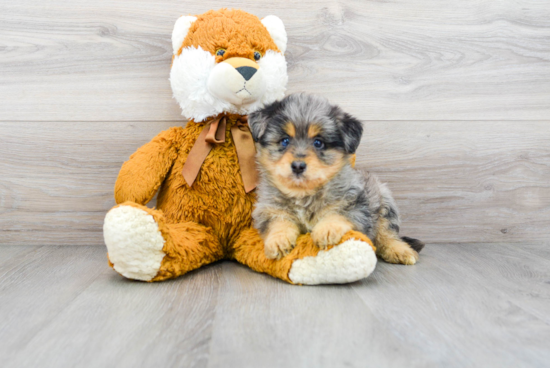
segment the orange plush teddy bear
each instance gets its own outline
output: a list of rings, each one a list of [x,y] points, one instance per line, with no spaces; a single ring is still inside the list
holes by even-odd
[[[146,281],[158,281],[176,277],[223,258],[235,260],[253,269],[295,284],[350,283],[367,276],[374,270],[376,260],[371,241],[363,234],[353,231],[348,232],[339,244],[326,250],[317,249],[308,234],[300,237],[295,248],[286,256],[277,260],[266,258],[261,237],[252,226],[251,214],[255,200],[254,190],[257,180],[254,158],[254,144],[246,122],[246,115],[283,97],[287,81],[285,53],[287,38],[283,22],[273,15],[262,19],[242,11],[222,9],[195,16],[183,16],[176,22],[172,36],[173,56],[170,80],[174,96],[181,106],[184,116],[190,120],[185,127],[174,127],[161,133],[150,142],[138,149],[122,167],[115,185],[115,197],[117,204],[105,217],[104,235],[110,265],[120,274],[127,278]],[[145,206],[158,191],[157,210]]]

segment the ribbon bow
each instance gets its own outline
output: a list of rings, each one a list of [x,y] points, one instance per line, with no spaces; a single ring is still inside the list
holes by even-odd
[[[209,153],[216,144],[225,143],[225,133],[227,122],[227,117],[223,114],[207,122],[189,153],[186,161],[183,167],[182,173],[188,185],[192,186],[199,172],[201,167]],[[252,136],[248,126],[248,121],[247,116],[239,116],[236,122],[231,128],[231,134],[235,145],[245,191],[247,193],[251,191],[257,186],[258,178],[255,161],[255,148]]]

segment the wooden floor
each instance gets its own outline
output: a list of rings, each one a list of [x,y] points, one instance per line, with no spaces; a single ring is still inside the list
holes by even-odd
[[[312,287],[289,285],[231,262],[217,263],[175,280],[154,284],[128,281],[107,267],[104,247],[0,246],[0,367],[357,367],[547,367],[550,359],[550,249],[547,244],[512,246],[504,244],[434,244],[426,247],[420,262],[414,267],[381,263],[370,278],[351,285]]]

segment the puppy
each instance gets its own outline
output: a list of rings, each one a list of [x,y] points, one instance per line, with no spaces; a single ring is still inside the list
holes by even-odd
[[[253,213],[254,226],[259,230],[264,241],[266,256],[271,259],[281,258],[292,250],[299,235],[311,232],[312,241],[322,250],[328,246],[338,244],[344,234],[351,230],[359,231],[372,239],[380,257],[389,263],[415,264],[418,259],[418,253],[424,245],[420,240],[399,236],[399,217],[397,207],[389,189],[373,175],[351,167],[355,152],[360,142],[363,129],[359,121],[321,97],[304,94],[294,94],[249,116],[249,125],[256,144],[261,179],[258,189],[257,203]]]

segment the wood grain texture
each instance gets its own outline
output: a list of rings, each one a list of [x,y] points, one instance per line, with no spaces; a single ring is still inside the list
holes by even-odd
[[[137,282],[121,278],[104,264],[105,250],[101,247],[85,247],[93,249],[100,262],[94,262],[101,275],[66,307],[63,312],[53,318],[50,323],[32,336],[21,349],[25,354],[15,354],[9,363],[10,367],[54,366],[59,367],[207,367],[218,289],[220,268],[205,267],[198,272],[187,275],[184,281],[171,281],[155,284]]]
[[[473,270],[482,284],[484,280],[490,280],[491,288],[505,294],[514,296],[510,301],[515,305],[550,326],[550,280],[547,275],[550,268],[550,242],[543,242],[538,244],[523,244],[519,246],[507,246],[503,247],[499,244],[468,244],[463,251],[459,252],[442,247],[438,248],[438,255],[439,259],[452,258],[457,265],[466,264]]]
[[[540,288],[540,281],[532,275],[542,273],[542,278],[548,280],[549,272],[548,261],[541,258],[541,250],[547,247],[548,243],[528,246],[523,253],[517,247],[506,244],[491,245],[481,244],[454,245],[446,244],[427,246],[418,267],[398,267],[381,263],[371,279],[364,280],[352,286],[366,304],[404,343],[413,345],[419,355],[426,354],[432,358],[434,367],[448,366],[515,367],[542,367],[546,365],[550,352],[547,342],[550,338],[550,325],[547,321],[550,311],[545,295],[532,295],[529,301],[525,297],[527,290],[521,290],[527,283],[530,290]],[[546,302],[547,309],[537,314],[532,313],[531,308],[535,307]],[[548,283],[542,287],[548,292]],[[530,280],[525,282],[526,275]]]
[[[179,119],[180,111],[173,99],[168,80],[171,54],[170,35],[175,19],[182,14],[198,14],[212,8],[238,7],[260,16],[276,14],[284,21],[288,34],[289,92],[304,91],[322,93],[362,119],[371,120],[521,120],[548,119],[550,107],[550,6],[543,0],[480,1],[476,0],[452,1],[425,0],[412,2],[404,0],[391,1],[311,0],[292,2],[277,0],[266,3],[250,0],[234,2],[209,0],[200,2],[162,1],[56,1],[23,0],[15,2],[3,1],[0,5],[0,121],[66,121],[70,120],[107,121],[169,121]]]
[[[7,245],[2,245],[2,249],[1,252],[2,256],[0,259],[0,267],[10,264],[14,259],[20,259],[21,256],[29,253],[34,251],[38,247],[34,246],[29,246]]]
[[[366,122],[362,143],[357,155],[357,165],[371,170],[387,183],[393,192],[402,215],[402,233],[433,242],[504,242],[537,240],[548,241],[550,237],[550,122],[501,122],[457,121],[453,122]]]
[[[402,233],[431,242],[518,242],[550,239],[550,122],[481,122],[365,122],[365,131],[358,155],[357,165],[375,172],[393,191],[403,216]],[[0,123],[0,240],[0,244],[69,245],[103,244],[102,225],[105,213],[114,205],[113,188],[121,164],[139,147],[161,131],[180,122],[122,122],[112,123],[90,122],[55,122]]]
[[[140,146],[146,143],[162,130],[167,129],[175,123],[153,123],[147,124],[125,123],[0,123],[0,218],[0,244],[49,244],[53,245],[80,244],[102,244],[102,224],[104,215],[114,204],[113,188],[120,166]]]
[[[547,243],[530,243],[520,247],[504,244],[432,244],[426,247],[419,263],[413,267],[380,263],[369,278],[351,285],[308,287],[292,286],[232,262],[222,262],[198,270],[175,280],[153,284],[129,281],[114,273],[106,264],[104,247],[20,247],[27,251],[26,256],[13,258],[9,266],[0,265],[0,362],[6,368],[33,366],[78,367],[277,367],[514,367],[545,368],[550,357],[550,310],[548,306],[550,272]],[[0,260],[11,252],[10,248],[1,246]]]
[[[35,336],[38,332],[45,328],[80,294],[92,283],[105,268],[97,266],[105,261],[105,252],[100,252],[98,247],[58,247],[45,246],[41,247],[20,247],[26,251],[0,264],[0,366],[5,367]],[[10,247],[2,245],[0,249],[0,259],[9,251]]]
[[[224,275],[217,306],[210,352],[209,367],[301,367],[327,367],[360,366],[366,363],[372,367],[386,367],[390,361],[395,366],[407,366],[413,356],[418,366],[426,366],[431,359],[426,356],[418,356],[413,347],[403,344],[400,340],[361,300],[350,286],[298,287],[284,283],[266,275],[255,274],[244,266],[228,262],[223,263]],[[393,351],[392,357],[372,352],[383,352]]]

